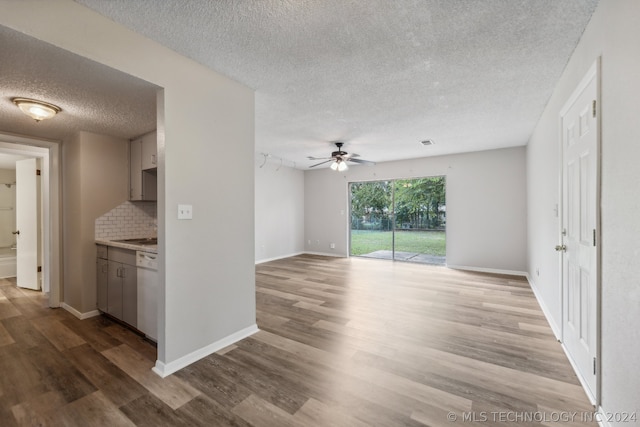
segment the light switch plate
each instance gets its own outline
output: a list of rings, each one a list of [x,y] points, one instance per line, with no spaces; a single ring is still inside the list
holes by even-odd
[[[191,220],[192,218],[193,213],[193,209],[192,205],[184,205],[180,204],[182,205],[178,205],[178,219],[187,220]]]

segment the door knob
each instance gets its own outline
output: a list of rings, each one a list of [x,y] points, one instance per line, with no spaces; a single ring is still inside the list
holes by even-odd
[[[566,252],[566,245],[556,245],[555,248],[556,251],[559,251]]]
[[[18,230],[11,233],[14,235],[19,235],[20,233],[20,231]]]

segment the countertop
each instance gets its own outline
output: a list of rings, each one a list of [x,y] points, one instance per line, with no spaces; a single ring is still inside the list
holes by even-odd
[[[141,251],[153,253],[157,253],[157,245],[140,245],[128,243],[118,242],[112,240],[96,239],[94,243],[98,244],[115,247],[137,251]]]

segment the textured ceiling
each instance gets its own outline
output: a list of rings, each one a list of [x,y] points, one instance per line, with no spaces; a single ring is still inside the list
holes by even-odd
[[[331,141],[346,141],[345,151],[359,153],[363,159],[383,161],[525,145],[548,99],[596,5],[595,0],[221,0],[76,0],[117,22],[256,90],[256,150],[293,162],[301,169],[313,164],[306,156],[324,157],[332,151]],[[21,73],[11,75],[16,84],[34,91],[18,95],[44,97],[72,114],[69,123],[41,123],[36,126],[61,126],[71,130],[80,120],[97,131],[111,126],[111,134],[132,133],[115,121],[126,123],[130,115],[144,111],[137,93],[144,93],[150,85],[137,81],[138,87],[124,89],[117,95],[104,88],[117,84],[117,72],[98,66],[98,72],[88,71],[97,65],[85,59],[83,65],[47,79],[32,74],[32,81],[20,83]],[[15,52],[10,59],[12,66],[5,65],[6,37],[12,42],[30,43],[4,29],[0,34],[0,71],[4,78],[5,68],[18,69],[13,63],[18,60],[31,67],[41,56]],[[69,87],[59,89],[58,82],[75,82],[81,91],[76,102],[64,103]],[[0,107],[4,122],[7,95],[3,80]],[[418,141],[432,138],[437,145],[424,148]],[[104,112],[123,110],[122,114],[103,119]]]
[[[0,25],[0,131],[56,140],[64,140],[77,131],[81,130],[127,138],[139,135],[156,128],[156,98],[157,86],[92,61]],[[10,100],[14,97],[28,97],[52,103],[62,108],[62,112],[52,119],[37,123],[22,113]]]

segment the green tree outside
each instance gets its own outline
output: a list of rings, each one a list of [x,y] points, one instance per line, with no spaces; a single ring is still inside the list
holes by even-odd
[[[433,255],[444,256],[446,243],[444,231],[446,227],[446,180],[443,176],[412,179],[405,179],[390,181],[359,182],[351,184],[351,255],[361,255],[378,250],[391,250],[395,241],[395,251],[415,252]],[[395,229],[395,240],[391,236]]]

